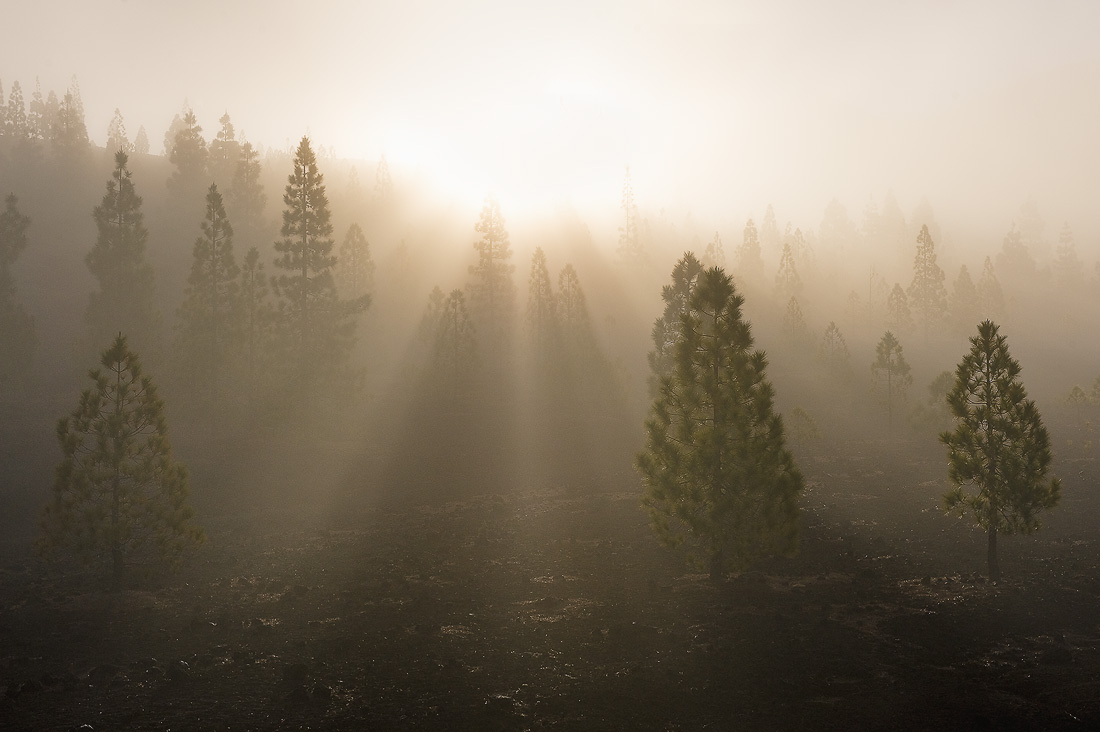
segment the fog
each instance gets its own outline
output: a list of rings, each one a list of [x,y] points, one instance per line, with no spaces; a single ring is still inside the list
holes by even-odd
[[[513,729],[545,725],[646,729],[722,727],[735,717],[749,728],[923,727],[922,709],[958,690],[958,707],[941,704],[928,726],[963,727],[1100,719],[1096,696],[1067,692],[1096,664],[1096,423],[1100,416],[1100,142],[1100,6],[1086,2],[556,2],[117,2],[72,0],[7,6],[0,55],[0,195],[0,313],[0,717],[25,730],[52,725],[270,727]],[[649,473],[660,418],[681,419],[677,450],[710,441],[690,388],[692,327],[719,344],[742,342],[697,300],[728,285],[765,365],[754,405],[782,419],[776,442],[740,467],[754,486],[776,454],[795,467],[786,548],[751,535],[714,549],[702,533],[677,544],[656,506],[668,486]],[[956,427],[947,399],[958,367],[984,319],[995,321],[1021,368],[1020,379],[1049,433],[1049,449],[1031,447],[1032,477],[1063,480],[1036,524],[1001,526],[1003,580],[987,565],[985,525],[943,515],[950,478],[942,433]],[[112,386],[88,374],[122,335],[162,399],[142,413],[165,462],[116,464],[114,484],[80,461],[105,456],[93,427]],[[162,491],[57,519],[89,484]],[[166,500],[150,513],[176,523],[125,528],[127,553],[100,546],[118,531],[118,509]],[[896,335],[907,365],[884,380],[882,346]],[[215,701],[205,723],[181,702],[193,692]],[[698,515],[680,507],[671,519],[704,533]],[[188,492],[171,483],[171,460],[186,468]],[[750,383],[747,350],[731,382]],[[690,704],[659,706],[674,686]],[[726,519],[784,513],[756,506]],[[730,557],[757,539],[767,548]]]

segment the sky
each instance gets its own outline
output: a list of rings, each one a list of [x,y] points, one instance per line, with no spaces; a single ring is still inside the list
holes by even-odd
[[[155,153],[172,118],[187,100],[210,138],[225,110],[250,141],[281,149],[306,134],[336,155],[373,161],[384,153],[395,171],[413,171],[453,193],[479,200],[488,189],[517,206],[616,206],[627,165],[642,205],[687,207],[714,217],[728,209],[761,211],[768,201],[781,201],[816,225],[827,202],[836,196],[857,219],[868,199],[891,190],[908,210],[926,195],[940,208],[974,209],[981,216],[1009,215],[1028,196],[1036,197],[1050,220],[1083,215],[1100,196],[1100,2],[736,2],[573,0],[534,3],[516,0],[336,2],[260,0],[16,0],[5,8],[5,41],[0,46],[0,77],[6,94],[18,79],[28,95],[37,76],[44,90],[62,91],[77,74],[91,138],[102,145],[115,107],[120,108],[131,137],[144,124]]]

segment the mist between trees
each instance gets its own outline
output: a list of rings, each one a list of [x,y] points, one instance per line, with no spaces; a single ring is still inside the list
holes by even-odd
[[[479,211],[439,200],[386,160],[344,161],[307,136],[287,150],[260,150],[240,137],[228,112],[207,130],[189,109],[181,110],[155,151],[144,128],[131,140],[120,112],[111,122],[106,149],[89,144],[76,82],[62,97],[36,90],[28,110],[14,82],[0,121],[0,190],[9,195],[0,222],[0,389],[4,434],[25,449],[18,460],[4,456],[4,501],[18,531],[29,532],[57,459],[53,421],[72,410],[86,373],[120,332],[156,381],[179,459],[190,466],[195,507],[252,502],[265,491],[325,503],[352,487],[376,501],[505,490],[515,485],[638,481],[630,466],[645,440],[644,417],[676,360],[678,318],[701,271],[718,268],[729,277],[755,348],[766,354],[769,389],[794,461],[833,445],[881,444],[929,449],[953,423],[947,400],[955,370],[981,320],[997,322],[1023,366],[1023,377],[1050,427],[1055,455],[1092,456],[1094,411],[1100,401],[1100,348],[1095,339],[1100,272],[1073,234],[1076,222],[1046,222],[1035,200],[1022,202],[1014,221],[938,222],[929,198],[903,206],[890,192],[873,192],[855,213],[834,199],[814,220],[788,220],[781,202],[707,222],[649,201],[625,168],[619,209],[583,214],[570,207],[513,217],[489,191]]]

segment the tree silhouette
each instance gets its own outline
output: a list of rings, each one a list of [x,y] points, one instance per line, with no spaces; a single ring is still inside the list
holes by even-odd
[[[16,140],[22,140],[30,138],[30,131],[25,104],[20,83],[17,79],[13,82],[7,103],[5,119],[5,135]]]
[[[907,292],[909,305],[917,313],[927,339],[929,328],[937,326],[945,319],[947,310],[947,293],[944,284],[945,274],[936,261],[935,245],[926,226],[923,226],[917,238],[917,251],[914,262],[914,276]]]
[[[150,143],[144,126],[140,126],[133,144],[133,152],[140,155],[147,155],[150,151]]]
[[[86,314],[92,342],[104,342],[114,333],[124,332],[147,349],[158,338],[159,319],[156,304],[153,270],[144,257],[148,234],[143,222],[142,198],[137,195],[127,164],[128,155],[119,151],[115,155],[115,168],[101,204],[93,209],[93,216],[98,234],[95,245],[86,257],[87,266],[99,283],[99,291],[91,294]]]
[[[951,318],[955,326],[963,331],[968,332],[979,319],[981,310],[981,301],[978,290],[972,279],[966,266],[962,265],[954,283],[949,305]]]
[[[353,299],[366,295],[372,290],[375,265],[371,255],[370,246],[359,224],[353,223],[349,227],[339,249],[336,272],[339,289],[343,296]]]
[[[558,329],[554,294],[545,255],[541,247],[537,247],[533,253],[529,280],[527,310],[526,316],[528,331],[536,359],[542,361],[552,352]]]
[[[63,456],[57,468],[52,500],[44,510],[39,548],[48,554],[58,550],[70,550],[87,563],[107,562],[114,586],[119,586],[127,561],[154,559],[175,564],[183,552],[204,540],[201,530],[191,523],[192,512],[187,503],[189,490],[187,469],[172,457],[163,404],[150,377],[144,375],[138,357],[129,348],[125,337],[120,334],[101,357],[101,367],[89,372],[95,386],[83,392],[76,410],[58,422],[57,433]]]
[[[90,144],[85,123],[83,107],[70,89],[65,95],[58,109],[55,121],[51,129],[51,144],[56,156],[62,160],[71,161],[78,159],[88,150]]]
[[[125,124],[120,110],[116,108],[112,119],[108,127],[107,134],[106,151],[111,155],[119,151],[130,153],[134,151],[132,146],[128,139],[126,132]]]
[[[476,342],[475,329],[467,312],[464,293],[459,289],[454,289],[441,304],[439,309],[434,347],[434,365],[445,381],[449,383],[452,399],[456,398],[463,385],[470,382],[476,362]]]
[[[977,285],[981,308],[981,313],[987,320],[1004,314],[1005,302],[1001,286],[995,272],[991,258],[987,256],[984,263],[982,274]]]
[[[246,254],[240,276],[240,302],[242,310],[242,325],[247,358],[248,380],[250,394],[254,393],[258,372],[264,357],[271,349],[271,329],[273,313],[269,299],[269,284],[257,247],[251,247]]]
[[[512,255],[509,238],[498,201],[492,195],[486,199],[475,230],[482,237],[472,245],[478,254],[478,263],[469,267],[469,272],[473,277],[470,287],[472,304],[479,319],[488,349],[495,354],[504,342],[512,312],[514,297],[514,288],[511,277],[514,267],[509,261]]]
[[[263,215],[267,200],[267,195],[260,180],[262,166],[258,159],[258,153],[249,142],[243,142],[240,148],[237,162],[231,183],[227,192],[227,202],[232,219],[237,223],[238,233],[247,244],[254,244],[265,227]]]
[[[202,135],[202,130],[192,110],[187,109],[182,119],[183,126],[175,135],[169,159],[176,168],[172,173],[168,181],[169,188],[177,195],[186,199],[200,190],[207,180],[207,166],[209,154],[206,143]]]
[[[721,238],[716,230],[713,240],[707,244],[702,261],[705,267],[726,267],[726,258]]]
[[[895,398],[899,396],[903,398],[912,381],[910,373],[911,369],[904,357],[902,347],[892,332],[887,331],[876,347],[876,357],[871,366],[876,388],[884,388],[883,397],[888,411],[888,426],[892,431],[892,415]]]
[[[819,351],[819,356],[826,372],[833,378],[839,381],[847,381],[851,375],[850,354],[846,342],[835,322],[830,322],[824,332]]]
[[[888,328],[895,329],[899,331],[907,331],[911,329],[913,324],[907,296],[905,292],[897,282],[886,301],[886,324]]]
[[[240,156],[240,144],[236,138],[236,133],[229,114],[225,112],[219,120],[220,127],[218,133],[209,145],[208,158],[209,173],[224,190],[229,186],[235,174]]]
[[[776,288],[777,296],[783,300],[787,300],[798,295],[802,289],[802,283],[797,271],[794,255],[790,242],[785,242],[783,248],[778,271],[776,277]]]
[[[5,207],[0,216],[0,345],[0,384],[13,377],[21,377],[30,373],[33,354],[37,343],[34,320],[15,299],[15,286],[11,268],[21,253],[28,245],[27,231],[31,220],[19,211],[17,197],[10,193],[5,200]]]
[[[762,257],[760,240],[753,219],[749,218],[745,224],[742,243],[738,248],[736,254],[737,266],[747,288],[757,289],[764,276],[764,265]]]
[[[985,320],[978,327],[978,334],[970,339],[971,349],[957,367],[954,387],[947,398],[955,421],[955,429],[941,434],[940,439],[948,450],[948,476],[955,488],[944,495],[943,510],[962,516],[970,514],[977,525],[987,531],[987,563],[990,580],[996,581],[1001,577],[996,545],[999,534],[1031,533],[1039,528],[1038,512],[1055,507],[1060,497],[1060,480],[1045,478],[1051,461],[1050,440],[1034,402],[1028,398],[1020,378],[1020,365],[1009,353],[1006,340],[992,321]]]
[[[806,345],[810,339],[810,333],[797,298],[792,296],[788,302],[783,324],[783,330],[787,339],[793,346],[798,347]]]
[[[646,424],[646,449],[635,460],[647,489],[643,500],[656,533],[667,546],[686,546],[690,560],[709,566],[713,578],[746,566],[755,558],[772,554],[791,555],[797,551],[799,528],[798,497],[804,481],[785,445],[782,418],[773,410],[773,389],[765,377],[766,359],[762,351],[754,351],[749,325],[741,316],[742,297],[736,292],[731,278],[717,267],[702,273],[680,321],[675,369],[663,379]]]

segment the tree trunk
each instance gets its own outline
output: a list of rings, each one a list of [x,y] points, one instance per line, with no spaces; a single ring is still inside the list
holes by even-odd
[[[1000,578],[1000,571],[997,553],[997,531],[995,527],[991,526],[988,532],[987,559],[988,573],[991,582],[998,582]]]

